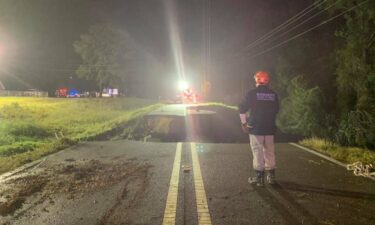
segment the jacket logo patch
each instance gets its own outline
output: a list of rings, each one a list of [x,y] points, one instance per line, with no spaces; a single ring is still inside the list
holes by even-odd
[[[261,101],[275,101],[275,94],[271,93],[256,93],[256,100]]]

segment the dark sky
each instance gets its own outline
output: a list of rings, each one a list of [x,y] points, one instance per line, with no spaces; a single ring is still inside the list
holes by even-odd
[[[79,35],[86,32],[90,25],[106,22],[111,23],[130,35],[133,47],[143,54],[144,60],[142,73],[147,73],[150,79],[143,82],[151,82],[157,90],[162,91],[176,76],[164,0],[32,0],[0,0],[0,45],[6,45],[7,49],[0,76],[6,77],[7,72],[17,77],[30,87],[53,89],[63,84],[69,76],[74,76],[74,71],[80,62],[72,47],[72,43],[79,39]],[[242,55],[245,46],[307,6],[311,4],[312,0],[211,0],[209,5],[209,0],[174,0],[175,6],[176,22],[178,26],[185,66],[190,80],[194,81],[197,89],[206,72],[208,58],[207,53],[208,40],[210,40],[211,52],[211,73],[208,75],[216,90],[232,89],[246,77],[248,73],[260,69],[257,60],[238,60],[238,54]],[[267,56],[272,68],[272,57],[278,53],[274,51]],[[160,83],[153,83],[156,79]],[[210,33],[208,27],[210,20]],[[239,77],[237,81],[232,78]],[[13,87],[17,86],[14,82]]]

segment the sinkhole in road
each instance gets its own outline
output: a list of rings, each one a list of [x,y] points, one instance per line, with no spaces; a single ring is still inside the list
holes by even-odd
[[[187,107],[187,114],[184,116],[160,115],[150,115],[146,117],[147,125],[150,131],[149,135],[145,137],[144,141],[155,142],[194,142],[217,143],[248,143],[249,141],[248,135],[243,133],[240,124],[239,116],[237,110],[221,106],[191,106]],[[299,137],[284,134],[278,131],[275,137],[276,142],[286,142],[299,140],[301,138]]]

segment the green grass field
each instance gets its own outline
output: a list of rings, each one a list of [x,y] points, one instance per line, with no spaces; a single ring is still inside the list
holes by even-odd
[[[160,106],[154,101],[134,98],[92,99],[69,99],[47,98],[13,97],[0,97],[0,173],[13,169],[23,164],[37,159],[43,156],[67,147],[80,141],[94,139],[98,136],[137,119]]]

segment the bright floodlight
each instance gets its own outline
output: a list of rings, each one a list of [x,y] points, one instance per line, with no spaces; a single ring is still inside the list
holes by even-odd
[[[187,82],[185,81],[180,81],[179,84],[179,89],[181,90],[185,90],[189,88],[187,87],[189,87]]]

